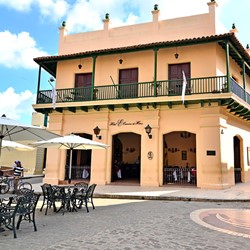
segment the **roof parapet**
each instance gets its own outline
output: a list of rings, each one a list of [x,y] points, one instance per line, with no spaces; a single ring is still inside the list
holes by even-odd
[[[109,13],[106,13],[105,16],[106,17],[102,20],[104,24],[104,29],[103,27],[104,31],[108,31],[109,29]]]
[[[158,4],[155,4],[154,6],[154,10],[151,11],[153,19],[153,26],[154,30],[158,30],[159,26],[159,14],[160,12],[158,8]]]

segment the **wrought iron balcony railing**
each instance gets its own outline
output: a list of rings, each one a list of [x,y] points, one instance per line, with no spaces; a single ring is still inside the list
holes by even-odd
[[[178,80],[168,80],[153,82],[147,82],[124,84],[99,86],[91,87],[70,88],[64,89],[57,89],[57,103],[74,102],[81,102],[101,100],[127,99],[136,98],[156,97],[165,96],[178,96],[182,95],[183,79]],[[187,79],[186,95],[199,94],[217,93],[232,92],[245,101],[250,104],[250,95],[235,81],[232,78],[228,90],[227,77],[225,76],[216,76],[218,77],[195,78]],[[52,102],[52,90],[43,90],[38,92],[37,104],[46,104]]]

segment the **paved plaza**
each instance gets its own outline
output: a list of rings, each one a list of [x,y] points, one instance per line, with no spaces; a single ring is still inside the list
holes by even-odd
[[[176,249],[180,250],[185,249],[213,249],[222,250],[249,249],[250,238],[248,238],[250,221],[249,214],[250,202],[215,202],[181,201],[151,200],[105,199],[95,198],[94,202],[96,206],[95,210],[90,209],[88,214],[84,208],[76,212],[55,213],[50,209],[47,216],[38,210],[36,216],[38,231],[34,233],[32,225],[27,222],[22,222],[21,228],[17,233],[17,239],[13,239],[13,234],[10,230],[0,233],[0,250],[11,250],[62,249],[110,250],[155,249]],[[244,235],[238,232],[234,234],[230,232],[236,228],[240,228],[244,226]],[[231,211],[236,211],[241,213],[239,218]],[[220,228],[222,224],[228,231],[224,231]],[[41,200],[37,206],[41,207]],[[206,225],[212,224],[211,228]]]

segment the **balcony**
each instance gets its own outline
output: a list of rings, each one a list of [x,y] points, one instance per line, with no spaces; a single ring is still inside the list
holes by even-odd
[[[84,107],[84,102],[93,102],[93,105],[98,105],[98,101],[111,100],[123,100],[123,104],[125,100],[147,98],[154,97],[154,102],[157,102],[157,98],[162,97],[168,97],[169,101],[173,96],[182,96],[183,79],[178,80],[168,80],[153,82],[145,82],[115,85],[95,86],[94,88],[90,87],[73,88],[61,89],[57,89],[57,97],[56,104],[65,103],[69,103],[69,107],[71,102],[80,102]],[[249,104],[250,104],[250,96],[237,82],[232,79],[230,81],[229,90],[228,88],[226,76],[216,76],[218,77],[195,78],[187,79],[187,83],[185,95],[197,95],[210,94],[229,93],[233,93],[241,99]],[[42,90],[38,92],[37,104],[52,104],[52,90]],[[203,98],[200,99],[207,99]]]

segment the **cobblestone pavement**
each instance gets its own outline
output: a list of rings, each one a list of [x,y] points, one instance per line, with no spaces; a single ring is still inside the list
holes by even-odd
[[[100,199],[95,199],[94,201],[96,208],[88,213],[83,209],[76,212],[54,213],[51,208],[46,217],[43,212],[37,211],[36,218],[38,231],[34,233],[32,225],[27,222],[22,222],[20,230],[17,231],[17,239],[14,239],[12,231],[6,230],[0,234],[0,250],[35,250],[40,249],[55,250],[57,249],[64,250],[68,249],[103,250],[157,249],[192,249],[197,250],[212,249],[220,250],[249,249],[250,238],[232,235],[209,228],[195,222],[190,216],[194,211],[206,209],[236,209],[238,210],[250,208],[250,204],[243,202],[199,202],[177,201],[161,201]],[[41,202],[37,205],[40,206]]]

